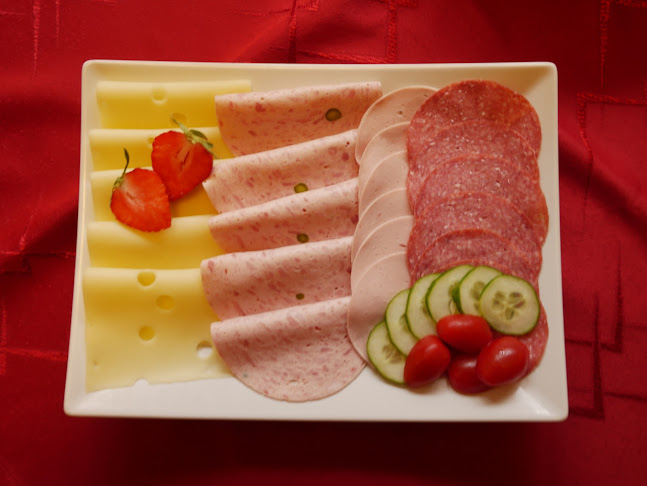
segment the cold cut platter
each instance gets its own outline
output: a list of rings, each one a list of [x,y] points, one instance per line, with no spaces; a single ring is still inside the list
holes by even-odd
[[[558,168],[557,71],[551,63],[411,65],[302,65],[88,61],[83,70],[80,190],[76,272],[64,410],[71,415],[238,419],[372,421],[563,421],[568,412],[562,310]]]

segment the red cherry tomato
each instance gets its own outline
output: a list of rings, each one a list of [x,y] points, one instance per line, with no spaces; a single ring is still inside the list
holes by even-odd
[[[477,355],[472,355],[464,354],[455,356],[450,363],[448,370],[448,379],[452,388],[459,393],[466,394],[473,394],[483,392],[491,387],[481,381],[476,374],[476,369]]]
[[[451,358],[450,351],[440,339],[434,335],[428,335],[419,340],[411,350],[405,362],[404,373],[404,379],[406,384],[413,387],[421,386],[432,382],[438,378],[444,373],[448,366]]]
[[[529,363],[529,352],[527,347],[517,338],[510,336],[505,336],[493,340],[484,347],[479,354],[476,365],[476,374],[481,381],[491,386],[496,386],[514,382],[525,376]]]
[[[436,329],[439,337],[453,348],[466,353],[478,353],[486,344],[492,340],[492,332],[489,325],[485,319],[479,316],[464,314],[454,314],[443,317],[436,323]]]

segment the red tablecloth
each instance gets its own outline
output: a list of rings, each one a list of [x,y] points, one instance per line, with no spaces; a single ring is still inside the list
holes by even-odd
[[[647,446],[647,327],[642,306],[647,300],[647,166],[647,3],[642,0],[557,1],[528,2],[457,0],[237,0],[172,2],[168,0],[0,1],[0,111],[2,172],[0,192],[0,485],[72,484],[366,484],[644,484],[644,450]],[[397,63],[553,61],[559,70],[559,138],[564,309],[570,414],[566,422],[551,424],[385,424],[194,421],[70,418],[62,412],[72,298],[78,199],[81,65],[91,58],[294,63]]]

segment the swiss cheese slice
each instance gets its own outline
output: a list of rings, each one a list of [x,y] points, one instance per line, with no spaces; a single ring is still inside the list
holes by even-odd
[[[171,228],[157,232],[145,232],[128,227],[118,222],[104,221],[90,222],[87,227],[87,238],[90,262],[93,267],[135,268],[153,268],[166,269],[199,268],[202,260],[221,254],[222,250],[210,234],[208,224],[209,215],[199,215],[172,219]]]
[[[125,162],[123,148],[128,150],[130,158],[129,169],[137,167],[150,166],[153,140],[159,135],[170,129],[164,128],[159,129],[94,129],[89,131],[89,137],[93,170],[98,171],[112,169],[123,169]],[[213,145],[213,151],[218,159],[229,158],[233,156],[224,143],[217,127],[195,127],[191,126],[188,128],[200,130]]]
[[[110,203],[114,182],[123,173],[123,169],[117,169],[115,170],[109,170],[93,172],[90,177],[92,197],[94,209],[94,221],[117,221],[110,208]],[[218,213],[213,206],[203,186],[200,184],[191,191],[180,198],[170,202],[171,214],[173,218],[198,215],[214,215]]]
[[[86,318],[86,387],[88,391],[134,385],[139,379],[152,383],[166,383],[229,376],[229,372],[212,344],[209,325],[217,319],[211,310],[203,294],[199,269],[175,270],[157,270],[98,268],[89,268],[84,272],[83,289]]]
[[[192,82],[167,82],[163,83],[143,82],[99,81],[96,87],[96,96],[99,108],[101,124],[102,128],[175,128],[170,116],[189,127],[210,126],[218,126],[214,102],[214,97],[218,95],[251,91],[251,84],[249,80],[224,80],[222,81]]]

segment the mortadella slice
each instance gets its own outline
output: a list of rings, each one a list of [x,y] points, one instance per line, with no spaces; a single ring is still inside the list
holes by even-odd
[[[365,209],[376,199],[385,193],[391,190],[401,188],[406,188],[408,172],[408,161],[406,151],[400,151],[389,155],[375,167],[368,177],[363,182],[358,176],[359,192],[359,214],[362,215]]]
[[[212,339],[219,354],[231,371],[240,381],[253,390],[270,398],[293,402],[299,402],[322,399],[340,391],[355,379],[364,368],[364,363],[349,341],[346,328],[350,297],[343,298],[283,309],[216,322],[211,325]]]
[[[283,247],[267,250],[231,253],[217,256],[203,261],[201,267],[202,282],[207,300],[213,310],[221,320],[278,309],[338,298],[350,295],[350,279],[351,265],[350,256],[352,237],[340,238],[308,243],[294,247]]]
[[[384,319],[384,315],[387,303],[400,291],[410,287],[410,277],[406,261],[406,252],[402,251],[382,258],[373,263],[364,273],[353,292],[348,313],[348,335],[356,350],[364,360],[368,362],[366,347],[368,335],[375,325]]]
[[[357,131],[353,129],[342,133],[271,150],[215,162],[211,175],[203,184],[206,192],[214,207],[221,213],[266,202],[278,198],[342,182],[358,176],[358,166],[354,156]]]
[[[267,249],[353,235],[358,219],[357,177],[341,183],[277,199],[261,204],[213,216],[209,220],[209,228],[213,237],[225,252],[248,251]]]
[[[362,165],[367,161],[372,160],[375,165],[381,161],[386,155],[403,150],[407,150],[407,139],[409,126],[409,122],[402,122],[383,129],[376,134],[367,145],[360,159],[357,159],[358,164]]]
[[[214,97],[219,126],[223,139],[230,150],[236,156],[260,152],[319,138],[357,128],[365,112],[373,102],[382,96],[382,88],[380,82],[360,82],[344,84],[313,86],[257,92],[229,94]]]
[[[358,138],[356,148],[356,159],[360,160],[366,147],[373,137],[382,129],[403,122],[409,122],[415,113],[426,99],[438,90],[434,88],[425,86],[409,86],[389,92],[373,103],[365,113],[358,128]]]

